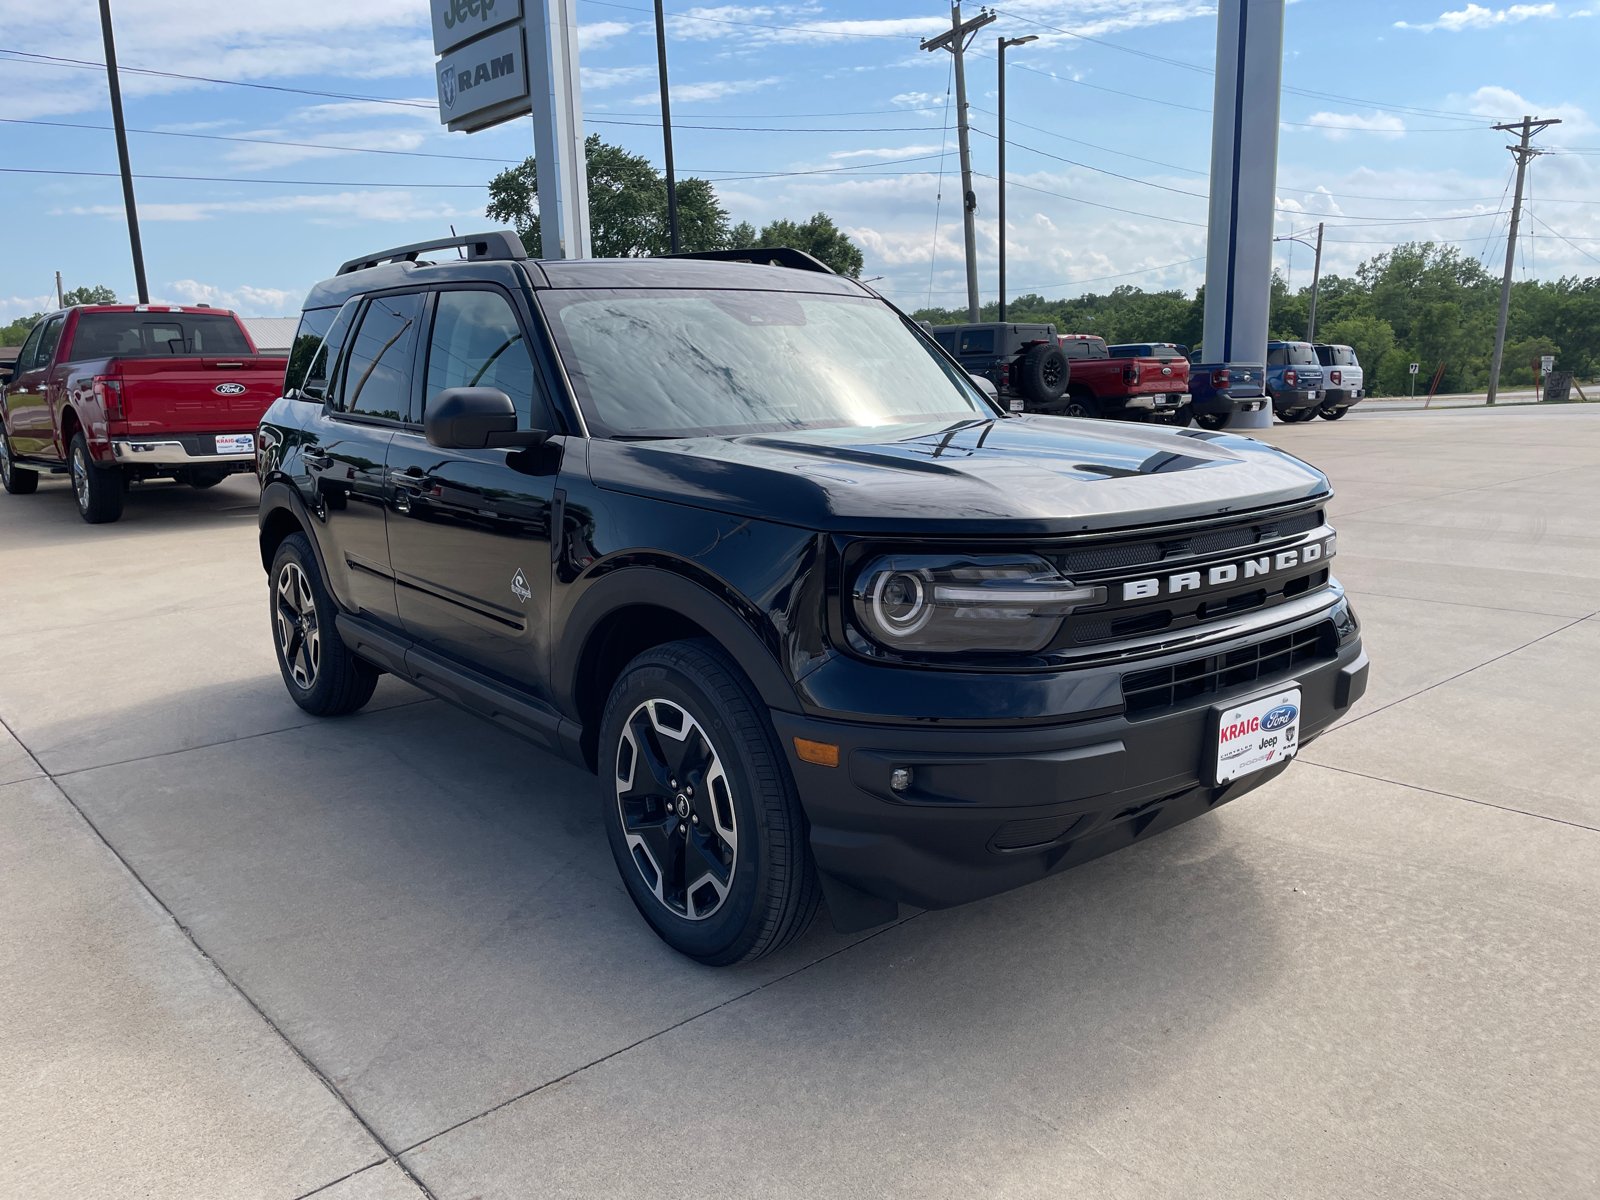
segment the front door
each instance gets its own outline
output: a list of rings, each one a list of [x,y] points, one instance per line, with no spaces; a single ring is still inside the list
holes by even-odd
[[[57,457],[50,405],[49,384],[52,373],[51,363],[66,319],[64,314],[53,317],[37,326],[25,343],[19,356],[13,380],[6,388],[7,423],[10,433],[10,444],[13,455]]]
[[[547,698],[548,610],[551,574],[551,513],[562,450],[560,437],[534,450],[441,450],[428,443],[418,423],[396,433],[389,451],[389,543],[401,620],[406,631],[427,647]],[[426,355],[423,402],[452,387],[494,387],[512,397],[522,429],[552,429],[550,410],[517,314],[507,294],[491,287],[438,292]]]

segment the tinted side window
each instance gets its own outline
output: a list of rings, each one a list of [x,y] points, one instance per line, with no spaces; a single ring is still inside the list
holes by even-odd
[[[32,329],[19,353],[14,370],[18,373],[33,369],[39,345],[43,332],[45,322],[38,322]]]
[[[959,353],[964,354],[994,354],[994,330],[964,330],[961,334]]]
[[[517,408],[520,428],[551,428],[540,382],[536,377],[530,353],[515,314],[507,300],[497,292],[476,290],[439,293],[429,347],[424,404],[444,389],[460,387],[495,387],[510,397]]]
[[[347,357],[339,406],[343,411],[403,421],[408,409],[410,367],[424,296],[417,294],[373,298],[364,309]]]
[[[1314,346],[1318,361],[1323,365],[1336,365],[1339,361],[1339,354],[1336,348],[1328,346]]]
[[[361,303],[360,298],[348,300],[338,311],[338,315],[317,349],[300,390],[300,398],[320,402],[329,398],[331,392],[330,379],[340,360],[340,354]]]
[[[1283,366],[1288,364],[1288,355],[1286,347],[1269,348],[1267,358],[1267,366]]]
[[[332,307],[305,311],[302,316],[291,348],[285,382],[284,395],[294,395],[306,381],[311,364],[339,310]]]
[[[953,332],[937,332],[933,335],[943,348],[952,354],[959,353],[959,344],[957,334]]]
[[[32,366],[37,367],[44,367],[50,362],[60,338],[65,319],[65,315],[52,318],[46,325],[42,333]]]

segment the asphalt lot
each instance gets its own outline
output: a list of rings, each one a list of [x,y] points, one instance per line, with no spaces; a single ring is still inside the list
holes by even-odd
[[[319,723],[284,694],[270,647],[249,477],[203,493],[167,484],[134,491],[121,524],[84,526],[61,479],[0,503],[0,1196],[31,1197],[742,1197],[1592,1197],[1600,1193],[1600,541],[1600,407],[1407,412],[1264,431],[1333,477],[1340,558],[1374,665],[1368,695],[1282,778],[1211,816],[1023,891],[844,938],[820,921],[782,956],[719,971],[678,959],[651,934],[626,898],[602,836],[594,779],[388,678],[361,715]]]

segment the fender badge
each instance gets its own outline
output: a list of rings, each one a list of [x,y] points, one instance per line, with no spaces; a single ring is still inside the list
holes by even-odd
[[[532,594],[522,569],[518,567],[511,581],[511,589],[521,602],[525,603],[530,599]]]

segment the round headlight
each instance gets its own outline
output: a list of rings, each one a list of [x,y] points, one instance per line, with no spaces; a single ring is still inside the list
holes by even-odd
[[[880,573],[873,586],[872,595],[872,613],[880,629],[891,636],[902,637],[919,631],[929,620],[933,612],[926,583],[919,575],[902,571],[885,571]]]

